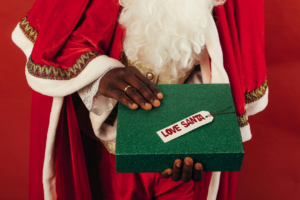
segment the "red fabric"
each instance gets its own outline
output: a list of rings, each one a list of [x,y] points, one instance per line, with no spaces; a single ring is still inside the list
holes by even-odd
[[[46,141],[48,126],[52,103],[53,98],[45,96],[33,91],[32,94],[31,118],[30,139],[30,144],[29,177],[29,199],[33,200],[36,199],[43,199],[44,195],[43,193],[42,176],[43,163],[45,154]]]
[[[227,0],[225,4],[215,7],[214,11],[215,19],[219,34],[221,46],[222,46],[224,61],[224,66],[229,78],[237,112],[238,115],[243,115],[244,113],[245,98],[244,94],[260,87],[266,78],[266,73],[264,33],[264,7],[263,0],[247,1]]]
[[[82,134],[82,137],[88,169],[92,194],[94,199],[113,200],[125,199],[132,200],[150,200],[154,199],[159,200],[171,199],[202,200],[206,200],[207,196],[208,188],[211,177],[211,173],[205,173],[201,182],[195,183],[192,181],[188,183],[179,182],[175,182],[170,179],[163,179],[159,173],[116,173],[115,156],[108,153],[101,143],[91,138],[85,134]]]
[[[61,111],[60,120],[57,128],[56,143],[56,184],[57,200],[68,200],[70,199],[75,200],[92,200],[92,199],[88,177],[83,149],[79,127],[77,123],[76,116],[73,105],[72,98],[69,94],[69,96],[65,97],[65,101]]]
[[[240,53],[242,62],[240,67],[242,72],[243,82],[243,92],[248,92],[252,91],[262,85],[267,76],[266,70],[265,47],[265,28],[264,5],[264,0],[241,1],[235,0],[228,0],[228,2],[224,5],[227,12],[229,6],[232,5],[234,12],[231,12],[230,15],[235,16],[235,21],[237,29],[237,38],[239,42]]]
[[[208,189],[211,177],[211,173],[205,173],[201,182],[195,183],[192,181],[188,183],[179,182],[175,182],[170,179],[163,179],[159,173],[116,173],[115,157],[107,152],[99,141],[93,139],[84,133],[81,137],[71,96],[66,96],[62,109],[59,123],[57,129],[55,144],[56,152],[56,187],[58,200],[67,200],[71,199],[78,200],[86,200],[97,199],[110,200],[129,199],[127,200],[154,199],[161,200],[168,199],[205,200],[207,197]],[[30,169],[30,199],[34,200],[44,198],[42,182],[42,173],[47,130],[52,102],[52,98],[33,92],[33,104],[38,104],[39,106],[32,106],[32,123],[31,136]],[[48,109],[41,112],[41,107]]]
[[[80,133],[73,105],[71,96],[67,96],[63,105],[57,130],[55,143],[56,157],[55,164],[56,162],[56,181],[57,199],[67,200],[71,199],[78,200],[84,199],[85,200],[92,200],[91,196],[89,183],[81,139]],[[46,140],[49,121],[53,98],[45,96],[33,91],[32,98],[31,132],[30,143],[30,160],[29,199],[35,200],[38,199],[44,199],[42,179],[43,163],[45,154]]]
[[[245,98],[244,94],[260,87],[266,78],[265,48],[264,27],[264,4],[263,0],[244,1],[232,0],[227,0],[225,4],[215,7],[214,11],[215,19],[223,52],[224,62],[224,66],[229,78],[236,109],[238,115],[243,115],[244,113]],[[234,200],[236,193],[238,174],[238,172],[222,172],[221,174],[220,183],[217,200]]]
[[[67,96],[61,113],[56,140],[56,171],[57,197],[64,200],[73,199],[89,199],[95,198],[112,199],[131,199],[152,198],[152,194],[156,199],[177,198],[179,193],[186,197],[197,199],[206,199],[211,173],[206,173],[202,182],[195,184],[191,183],[185,184],[172,182],[170,179],[166,180],[161,178],[159,174],[152,173],[146,174],[116,174],[113,156],[109,155],[96,140],[86,145],[90,148],[94,142],[95,147],[94,151],[84,155],[77,121],[71,97]],[[99,1],[95,0],[54,2],[49,3],[39,0],[28,14],[28,21],[39,33],[32,54],[33,61],[40,64],[52,65],[64,69],[70,68],[82,54],[88,51],[95,51],[119,59],[122,52],[122,43],[123,31],[116,21],[120,10],[119,1]],[[263,22],[260,22],[263,6],[260,0],[252,5],[231,0],[228,0],[225,6],[218,6],[215,10],[216,22],[224,55],[224,64],[229,77],[238,115],[244,114],[244,93],[260,86],[265,78],[264,52],[263,27]],[[42,183],[41,179],[47,128],[52,99],[35,93],[33,97],[32,135],[30,169],[32,179],[30,179],[30,199],[43,199]],[[235,195],[237,172],[223,172],[221,178],[221,182],[218,199],[232,199]],[[256,18],[251,12],[254,8],[259,10]],[[255,27],[249,34],[249,27]],[[42,112],[36,110],[43,107]],[[89,158],[90,153],[95,157]],[[246,18],[243,13],[248,13]]]
[[[231,37],[230,30],[226,17],[226,13],[224,8],[223,6],[219,6],[215,8],[216,19],[216,23],[219,33],[220,40],[223,52],[224,62],[224,66],[230,81],[231,88],[235,105],[236,111],[238,115],[243,115],[245,111],[244,106],[245,102],[243,90],[240,78],[241,78],[241,74],[239,74],[239,72],[238,67],[241,67],[237,66],[236,59],[233,46],[233,41]]]
[[[122,52],[121,37],[114,37],[113,41],[111,40],[113,36],[120,36],[121,29],[116,23],[120,8],[118,0],[105,1],[89,0],[82,0],[50,1],[38,0],[28,14],[27,19],[32,27],[39,32],[32,53],[32,60],[36,63],[43,65],[53,66],[57,68],[66,69],[71,68],[76,61],[80,56],[89,51],[95,51],[99,53],[108,55],[119,60]]]
[[[239,172],[221,172],[220,182],[219,189],[217,197],[217,200],[235,200],[236,198],[236,191],[237,187],[238,175]]]
[[[209,184],[211,180],[212,174],[211,172],[206,172],[203,177],[201,181],[196,184],[195,183],[194,192],[195,192],[194,196],[194,200],[203,199],[205,199],[206,200],[208,195]]]

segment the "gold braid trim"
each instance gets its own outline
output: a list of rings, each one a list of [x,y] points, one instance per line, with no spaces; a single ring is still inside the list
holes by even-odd
[[[41,78],[55,80],[69,80],[77,76],[81,73],[91,60],[102,54],[95,51],[89,51],[82,55],[81,56],[71,68],[67,69],[63,69],[52,66],[43,65],[37,64],[32,61],[31,56],[29,59],[27,63],[27,67],[30,74],[36,77]]]
[[[266,79],[260,87],[248,93],[245,93],[245,100],[246,104],[251,103],[258,100],[264,96],[267,88],[268,86],[267,81],[267,77]]]
[[[31,42],[35,43],[36,40],[38,35],[38,32],[31,26],[30,25],[29,21],[27,21],[27,15],[20,21],[19,25],[21,29],[25,35]]]
[[[237,116],[238,120],[238,123],[240,127],[243,127],[249,124],[247,117],[246,111],[243,115],[239,115]]]
[[[115,142],[111,142],[100,140],[103,145],[108,152],[113,155],[115,155],[115,149],[116,143]]]

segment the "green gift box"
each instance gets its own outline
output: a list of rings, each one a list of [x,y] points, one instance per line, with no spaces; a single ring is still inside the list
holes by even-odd
[[[130,172],[161,172],[168,168],[172,168],[174,161],[179,158],[191,157],[196,162],[202,163],[204,171],[238,171],[241,169],[244,153],[240,130],[235,112],[234,104],[229,84],[182,84],[178,85],[155,85],[163,93],[164,97],[161,101],[161,106],[148,111],[142,109],[132,110],[119,103],[116,145],[116,154],[115,152],[117,172],[121,173]],[[203,111],[207,111],[212,114],[222,110],[231,106],[233,107],[221,113],[213,116],[214,118],[212,122],[195,129],[177,138],[166,143],[160,138],[157,132],[196,113]]]

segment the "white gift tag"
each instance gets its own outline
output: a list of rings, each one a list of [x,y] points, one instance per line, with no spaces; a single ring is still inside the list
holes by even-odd
[[[213,121],[214,117],[207,111],[201,111],[184,119],[157,132],[159,136],[165,143],[170,141],[187,133],[197,128]]]

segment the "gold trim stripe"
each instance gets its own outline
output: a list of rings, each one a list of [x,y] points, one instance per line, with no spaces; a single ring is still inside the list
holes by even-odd
[[[243,127],[249,124],[247,117],[246,111],[243,115],[239,115],[237,116],[238,120],[238,123],[240,127]]]
[[[58,80],[69,80],[76,77],[81,73],[91,60],[101,55],[101,54],[95,51],[88,51],[79,58],[73,66],[68,69],[62,69],[57,67],[44,65],[42,66],[39,64],[34,63],[30,57],[27,63],[27,67],[30,74],[36,77],[45,79]]]
[[[31,42],[35,43],[36,39],[37,39],[38,33],[30,24],[28,20],[27,22],[27,15],[20,21],[19,25],[21,29],[25,35]]]
[[[115,155],[115,149],[116,143],[114,142],[112,142],[100,140],[103,145],[108,152],[113,155]]]
[[[264,96],[267,88],[268,87],[267,78],[266,78],[262,85],[258,88],[248,93],[245,93],[245,100],[246,104],[251,103],[258,100]]]

